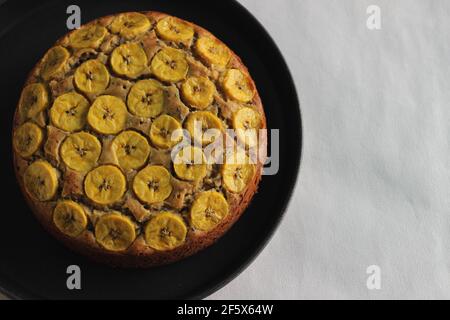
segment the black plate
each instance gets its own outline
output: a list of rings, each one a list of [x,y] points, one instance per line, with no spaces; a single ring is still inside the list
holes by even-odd
[[[9,296],[17,298],[72,299],[124,298],[139,299],[203,298],[222,287],[241,272],[257,255],[268,241],[279,223],[288,203],[297,177],[300,160],[302,135],[299,105],[294,85],[286,65],[277,47],[264,29],[248,11],[235,1],[130,1],[76,1],[81,8],[83,23],[99,17],[125,11],[137,11],[158,10],[186,19],[206,28],[225,42],[242,58],[255,80],[263,101],[268,120],[268,128],[280,128],[280,167],[277,175],[263,177],[259,191],[248,210],[229,232],[213,246],[191,257],[172,265],[144,270],[128,270],[116,269],[93,263],[86,259],[69,251],[45,232],[36,221],[23,199],[14,176],[11,155],[11,122],[20,92],[28,73],[45,52],[58,38],[66,33],[66,7],[75,1],[7,1],[0,8],[0,84],[2,151],[1,163],[2,205],[0,228],[0,289]],[[66,287],[66,267],[72,264],[80,265],[82,272],[82,290],[69,291]]]

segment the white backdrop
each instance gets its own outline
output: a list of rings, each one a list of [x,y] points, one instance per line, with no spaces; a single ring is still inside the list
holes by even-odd
[[[251,266],[224,288],[212,295],[210,299],[325,299],[432,298],[450,298],[450,216],[449,212],[450,102],[450,0],[240,0],[264,25],[280,47],[294,76],[301,102],[304,130],[303,158],[297,187],[285,218],[269,244]],[[381,269],[381,290],[369,290],[366,285],[366,267],[377,264]],[[368,30],[366,9],[371,3],[381,7],[381,30]]]
[[[301,171],[295,194],[284,221],[267,248],[245,272],[210,298],[278,299],[347,298],[365,299],[390,298],[450,298],[450,216],[449,212],[450,118],[450,1],[422,0],[309,0],[240,0],[262,22],[282,50],[295,79],[301,102],[304,130],[304,145]],[[381,289],[370,291],[366,285],[366,267],[376,264],[381,268]],[[368,30],[366,9],[371,3],[381,7],[381,30]]]

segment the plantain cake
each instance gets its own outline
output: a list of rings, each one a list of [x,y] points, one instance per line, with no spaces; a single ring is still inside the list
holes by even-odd
[[[67,34],[48,50],[28,76],[20,97],[13,121],[13,150],[15,171],[20,188],[30,208],[46,230],[71,249],[96,261],[119,267],[147,267],[170,263],[191,255],[213,244],[238,220],[254,196],[261,178],[267,145],[265,115],[259,94],[247,69],[237,55],[222,42],[204,29],[190,22],[159,12],[128,12],[97,19]],[[208,151],[213,144],[217,149],[213,155],[223,155],[212,162]],[[249,162],[251,149],[261,155]],[[246,161],[231,161],[241,155]],[[217,134],[207,135],[208,129],[214,129]]]

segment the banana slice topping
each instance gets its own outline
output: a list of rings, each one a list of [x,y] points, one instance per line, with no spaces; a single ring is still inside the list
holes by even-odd
[[[77,203],[73,201],[69,200],[63,200],[58,202],[54,210],[53,215],[53,221],[57,228],[63,233],[71,237],[76,237],[80,235],[86,228],[88,221],[84,209]]]
[[[70,56],[69,51],[65,48],[61,46],[57,46],[50,49],[43,58],[40,73],[41,77],[45,80],[49,80],[51,78],[60,74],[64,71],[64,67],[65,67]]]
[[[69,44],[72,48],[76,49],[91,48],[95,49],[99,47],[103,41],[103,40],[107,34],[107,29],[101,25],[96,24],[92,25],[88,25],[72,32],[69,37]]]
[[[129,43],[123,44],[115,49],[112,53],[111,58],[111,65],[114,71],[119,75],[128,77],[134,79],[141,75],[147,68],[147,64],[148,62],[147,57],[142,47],[137,43]]]
[[[191,107],[198,109],[204,109],[210,105],[213,101],[214,94],[216,90],[214,83],[205,77],[190,77],[182,84],[181,89],[182,96],[187,103],[191,105]]]
[[[197,197],[192,206],[190,212],[190,221],[192,226],[197,229],[204,231],[210,231],[216,227],[229,213],[229,208],[228,204],[226,200],[222,194],[213,190],[203,192]]]
[[[177,144],[182,138],[182,127],[180,123],[174,118],[165,114],[160,116],[152,123],[149,136],[153,144],[160,148],[167,149],[165,148],[170,148]]]
[[[108,86],[110,80],[110,76],[108,71],[104,64],[97,60],[88,60],[79,66],[76,70],[74,76],[74,81],[77,88],[81,91],[87,94],[93,94],[97,95],[105,91]]]
[[[212,113],[208,111],[198,111],[190,114],[189,115],[185,122],[185,127],[188,131],[192,140],[198,141],[205,145],[209,144],[218,139],[224,130],[224,126],[220,119]]]
[[[145,15],[138,13],[124,13],[114,18],[114,19],[110,27],[111,32],[120,34],[123,37],[127,39],[131,39],[141,35],[145,33],[146,31],[150,29],[151,25],[150,21]]]
[[[207,173],[207,169],[206,158],[202,150],[197,147],[187,146],[180,150],[175,157],[173,161],[174,165],[174,170],[177,176],[183,180],[192,181],[197,181],[201,180],[205,177]]]
[[[112,149],[116,156],[119,162],[120,167],[125,170],[138,169],[144,165],[150,153],[150,146],[146,138],[142,135],[134,131],[124,131],[115,138],[112,143]]]
[[[116,167],[112,165],[103,165],[94,169],[88,173],[85,179],[84,186],[87,197],[97,204],[104,205],[112,204],[119,201],[122,197],[126,190],[126,180],[124,174]]]
[[[53,124],[57,127],[65,131],[71,132],[81,130],[86,124],[86,118],[89,108],[89,103],[87,99],[81,95],[75,92],[70,92],[60,96],[56,98],[50,111],[50,117]]]
[[[87,118],[88,124],[99,133],[109,135],[118,133],[124,129],[127,119],[127,109],[125,103],[118,97],[108,95],[104,95],[97,98],[93,103],[88,112]]]
[[[35,83],[29,85],[25,87],[21,95],[19,106],[19,110],[22,116],[26,119],[30,119],[35,117],[48,106],[49,100],[48,94],[47,90],[43,84],[39,83]]]
[[[182,218],[178,215],[172,212],[161,212],[152,218],[147,224],[145,228],[145,239],[148,245],[153,248],[162,251],[171,250],[184,244],[187,233],[187,228]]]
[[[138,172],[134,179],[133,184],[133,190],[137,197],[143,202],[150,204],[158,203],[163,201],[169,197],[172,191],[171,176],[168,170],[162,166],[150,165]]]
[[[218,40],[208,37],[204,36],[199,38],[196,42],[194,47],[196,51],[204,60],[210,64],[219,65],[217,66],[225,67],[228,63],[231,57],[230,50]]]
[[[147,118],[152,118],[157,116],[162,113],[163,109],[164,101],[164,91],[162,87],[161,83],[156,80],[151,79],[147,79],[138,81],[130,90],[127,100],[128,108],[131,113],[137,116]]]
[[[113,251],[122,251],[127,249],[132,244],[136,237],[135,227],[131,220],[127,216],[121,215],[118,211],[110,214],[106,214],[100,217],[95,226],[95,237],[98,243],[108,250]]]
[[[156,77],[162,81],[169,82],[177,82],[182,80],[186,77],[188,70],[188,63],[184,52],[178,49],[176,49],[169,47],[167,47],[160,50],[153,58],[151,62],[151,70]]]
[[[95,167],[100,156],[102,148],[99,139],[92,134],[85,132],[79,132],[73,134],[66,138],[61,146],[60,151],[61,157],[64,163],[70,168],[79,172],[85,172],[90,170]]]
[[[58,188],[58,177],[57,170],[50,165],[47,161],[41,160],[37,160],[27,167],[24,174],[24,184],[25,188],[32,197],[39,201],[47,201],[52,199],[55,195]]]
[[[246,145],[251,147],[256,146],[258,142],[258,138],[259,130],[261,126],[261,118],[259,113],[255,110],[249,107],[243,107],[233,114],[232,123],[237,135],[238,139]]]
[[[229,69],[226,74],[223,81],[223,88],[227,95],[231,98],[238,101],[246,103],[252,100],[255,94],[255,89],[248,76],[241,71],[237,69]]]
[[[228,158],[226,160],[222,167],[222,174],[223,184],[226,189],[231,192],[236,193],[240,193],[246,188],[248,184],[252,179],[255,174],[256,170],[255,165],[251,163],[249,158],[245,154],[243,151],[233,154]]]
[[[40,147],[43,141],[43,133],[42,129],[35,124],[31,122],[27,122],[17,128],[14,134],[13,143],[14,150],[22,157],[25,158],[31,157]]]
[[[158,35],[165,40],[177,42],[187,42],[191,40],[194,35],[194,31],[193,27],[186,23],[174,17],[169,16],[164,18],[159,21],[156,26],[156,30]]]

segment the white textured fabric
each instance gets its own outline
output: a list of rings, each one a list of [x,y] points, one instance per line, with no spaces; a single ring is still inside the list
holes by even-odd
[[[448,38],[450,27],[450,1],[442,0],[240,0],[263,24],[281,49],[294,76],[301,102],[304,130],[303,158],[297,187],[286,216],[270,243],[253,264],[229,284],[208,298],[213,299],[306,299],[450,298],[450,224],[449,203],[450,179],[450,106],[450,42]],[[373,3],[381,8],[381,30],[368,30],[366,9]],[[377,264],[381,269],[381,290],[368,290],[366,267]]]
[[[448,37],[450,28],[450,1],[427,0],[240,0],[266,28],[281,49],[294,76],[301,102],[304,130],[304,145],[301,171],[295,194],[285,218],[269,245],[250,267],[223,289],[209,298],[277,299],[328,298],[345,299],[450,298],[450,220],[449,203],[450,181],[450,42]],[[377,264],[381,269],[381,289],[370,291],[366,285],[366,267]],[[373,3],[381,8],[381,30],[368,30],[366,8]]]

